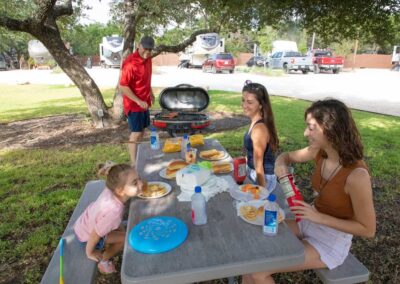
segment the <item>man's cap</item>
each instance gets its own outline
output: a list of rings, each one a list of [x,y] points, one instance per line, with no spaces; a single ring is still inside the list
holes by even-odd
[[[142,48],[149,49],[154,49],[154,47],[155,43],[153,38],[149,36],[145,36],[141,38],[140,44],[144,47]]]

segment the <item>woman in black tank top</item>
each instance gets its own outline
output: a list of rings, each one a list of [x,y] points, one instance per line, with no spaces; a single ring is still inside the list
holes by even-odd
[[[249,131],[244,136],[244,144],[247,154],[247,165],[251,172],[255,173],[254,181],[259,185],[264,187],[268,187],[268,183],[267,176],[273,176],[274,174],[275,153],[279,143],[275,126],[273,113],[268,93],[266,89],[263,85],[246,81],[246,83],[242,90],[242,106],[244,114],[251,119]],[[271,178],[270,181],[272,183],[276,181]]]

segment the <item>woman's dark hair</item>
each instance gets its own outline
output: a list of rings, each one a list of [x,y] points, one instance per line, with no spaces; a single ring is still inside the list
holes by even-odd
[[[273,113],[272,108],[267,90],[263,85],[256,83],[251,83],[246,82],[241,92],[247,92],[255,95],[257,100],[260,104],[262,108],[261,110],[261,114],[263,121],[267,128],[269,132],[270,139],[269,143],[273,152],[276,152],[279,146],[279,141],[274,121],[274,117]]]
[[[360,135],[350,111],[344,103],[335,99],[327,99],[314,102],[305,112],[305,119],[309,113],[318,123],[322,128],[324,134],[333,147],[338,153],[341,164],[345,167],[354,164],[357,160],[361,160],[363,157],[363,147]],[[323,151],[322,155],[325,159],[328,155]]]

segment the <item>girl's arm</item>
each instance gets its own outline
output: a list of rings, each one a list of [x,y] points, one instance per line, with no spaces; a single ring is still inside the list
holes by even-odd
[[[301,163],[306,162],[312,160],[314,160],[316,156],[320,149],[318,148],[311,148],[310,146],[299,150],[288,152],[284,152],[278,156],[275,162],[275,174],[278,178],[285,175],[289,173],[288,168],[288,166],[292,163]]]
[[[254,166],[256,173],[256,180],[258,185],[265,187],[267,186],[265,178],[263,159],[266,148],[269,141],[269,134],[265,126],[261,123],[254,126],[251,134],[251,138],[253,142],[253,152]]]
[[[353,219],[347,220],[341,219],[318,212],[315,208],[304,202],[298,202],[304,206],[296,206],[292,207],[293,212],[302,215],[302,218],[331,227],[340,231],[363,237],[372,237],[375,235],[376,227],[376,218],[373,203],[372,191],[369,174],[365,169],[359,168],[353,171],[348,177],[345,187],[345,190],[350,196],[354,212],[354,216]]]
[[[95,247],[99,241],[101,237],[97,234],[95,230],[93,230],[88,239],[86,247],[86,254],[88,258],[93,260],[97,262],[101,260],[102,260],[102,255],[100,251],[96,250],[95,251]]]

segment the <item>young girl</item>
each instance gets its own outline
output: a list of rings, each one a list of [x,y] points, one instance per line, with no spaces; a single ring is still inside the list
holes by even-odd
[[[126,202],[132,197],[138,195],[142,190],[143,184],[135,169],[128,165],[122,164],[116,164],[108,167],[104,172],[107,176],[106,183],[106,187],[96,201],[91,203],[77,220],[74,226],[74,230],[78,240],[86,245],[86,254],[88,258],[98,262],[99,271],[106,274],[116,272],[115,267],[110,259],[124,248],[125,236],[125,231],[120,227]]]
[[[276,187],[276,178],[274,174],[275,153],[278,148],[279,141],[277,136],[272,109],[268,93],[266,89],[263,85],[246,81],[245,85],[242,90],[242,106],[244,114],[251,119],[250,127],[244,138],[244,146],[247,152],[247,157],[248,175],[251,180],[261,186],[266,187],[270,192]]]
[[[294,233],[302,240],[305,250],[305,262],[296,266],[274,271],[257,273],[243,276],[244,283],[275,283],[271,275],[278,272],[288,272],[327,267],[328,269],[332,269],[342,264],[349,253],[353,235],[365,237],[373,237],[376,230],[376,222],[369,171],[363,160],[363,147],[359,133],[349,110],[342,102],[332,99],[314,102],[305,112],[306,127],[304,135],[309,140],[309,146],[300,150],[282,153],[276,160],[275,171],[278,177],[288,174],[288,164],[293,163],[300,163],[313,160],[317,165],[311,179],[313,189],[318,194],[312,205],[302,201],[298,201],[298,206],[292,207],[294,213],[301,215],[302,220],[296,224],[293,220],[286,221]]]

